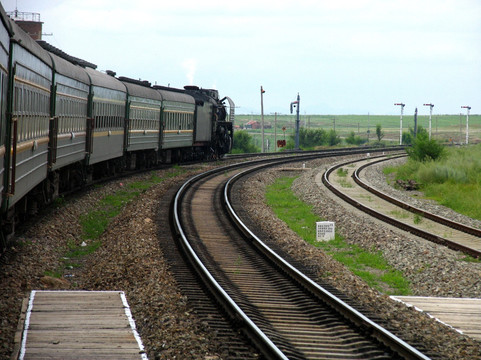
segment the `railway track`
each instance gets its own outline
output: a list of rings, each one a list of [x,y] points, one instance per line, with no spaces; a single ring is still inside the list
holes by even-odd
[[[467,254],[474,257],[481,258],[481,230],[463,224],[412,206],[402,201],[380,191],[371,186],[361,178],[361,171],[374,164],[391,159],[393,157],[381,157],[377,159],[354,160],[331,166],[322,176],[322,182],[336,195],[357,208],[384,222],[433,242]],[[339,169],[343,169],[338,174]]]
[[[415,359],[428,359],[423,354],[366,317],[343,301],[302,274],[273,252],[240,221],[229,202],[229,186],[245,173],[259,170],[261,165],[249,163],[244,171],[238,166],[232,166],[202,174],[191,179],[180,188],[173,203],[173,220],[180,245],[198,275],[231,320],[235,328],[244,333],[265,358],[276,359],[296,359],[357,358],[384,359],[398,358]],[[302,156],[292,160],[284,159],[272,162],[284,164],[288,161],[306,161]]]

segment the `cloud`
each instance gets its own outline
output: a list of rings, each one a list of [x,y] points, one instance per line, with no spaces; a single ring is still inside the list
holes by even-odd
[[[243,111],[260,111],[258,88],[261,84],[268,90],[264,99],[265,113],[288,110],[288,106],[299,91],[302,98],[302,111],[314,113],[330,112],[335,113],[399,113],[392,100],[403,101],[413,107],[429,100],[437,104],[435,110],[448,113],[459,111],[460,103],[475,106],[481,97],[481,0],[409,0],[397,1],[375,0],[278,0],[274,2],[253,0],[221,2],[212,0],[178,0],[174,2],[147,0],[20,0],[19,11],[40,12],[46,33],[54,33],[46,40],[70,54],[97,64],[100,70],[112,69],[125,76],[145,79],[155,83],[180,87],[186,82],[206,88],[213,84],[224,95],[229,95]],[[16,0],[0,0],[7,11],[15,8]]]
[[[192,59],[187,59],[182,62],[182,66],[186,72],[186,77],[189,85],[193,85],[194,83],[194,78],[197,68],[197,61],[198,60],[190,58]]]

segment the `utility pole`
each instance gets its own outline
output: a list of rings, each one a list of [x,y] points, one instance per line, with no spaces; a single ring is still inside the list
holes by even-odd
[[[367,127],[368,131],[367,129],[367,143],[369,143],[370,131],[369,123],[370,121],[370,114],[368,111],[368,116]]]
[[[274,128],[274,134],[275,138],[274,143],[274,149],[276,153],[277,149],[277,112],[275,112],[275,116],[274,123],[275,123]]]
[[[296,124],[295,143],[295,150],[299,150],[299,136],[300,118],[299,113],[300,101],[300,97],[299,92],[297,96],[297,101],[291,102],[290,107],[291,115],[293,112],[293,107],[296,107]]]
[[[418,137],[417,136],[417,116],[418,110],[416,106],[415,110],[414,119],[414,138]]]
[[[469,115],[471,107],[469,106],[461,106],[461,108],[465,108],[467,109],[466,122],[466,145],[468,145],[469,137]]]
[[[402,133],[403,125],[402,127],[403,115],[403,111],[405,104],[403,103],[396,103],[393,105],[401,106],[400,124],[400,143],[398,144],[402,145]]]
[[[263,102],[263,95],[265,92],[265,91],[261,85],[260,89],[261,95],[261,126],[262,140],[261,153],[263,153],[265,152],[264,145],[264,121]]]
[[[430,108],[429,125],[429,140],[431,140],[431,136],[432,130],[431,132],[432,126],[431,127],[432,121],[432,108],[435,106],[431,103],[427,104],[424,104],[424,106],[429,106]]]

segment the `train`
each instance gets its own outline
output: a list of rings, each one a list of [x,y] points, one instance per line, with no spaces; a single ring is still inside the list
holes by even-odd
[[[142,168],[153,168],[159,164],[219,159],[232,150],[234,103],[229,97],[220,98],[217,90],[186,86],[182,89],[153,85],[149,82],[116,75],[113,71],[100,72],[95,64],[69,55],[44,41],[35,41],[10,18],[0,3],[0,189],[2,194],[0,216],[0,253],[6,248],[18,222],[35,213],[43,206],[50,203],[62,194],[97,180],[131,170]]]

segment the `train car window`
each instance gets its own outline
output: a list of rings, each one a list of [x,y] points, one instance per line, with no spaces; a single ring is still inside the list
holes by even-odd
[[[48,95],[43,90],[39,89],[33,90],[30,86],[19,81],[15,83],[14,96],[14,115],[17,119],[18,129],[18,140],[23,141],[48,134],[48,120],[49,116],[48,99]],[[43,103],[47,98],[47,103],[43,105]]]

